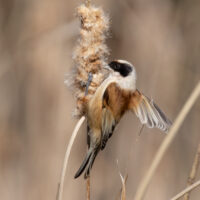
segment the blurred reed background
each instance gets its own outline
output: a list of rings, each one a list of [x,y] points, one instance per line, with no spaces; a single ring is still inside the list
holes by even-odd
[[[4,200],[55,199],[65,150],[76,121],[72,116],[75,104],[71,91],[64,86],[64,74],[69,73],[73,66],[72,57],[72,51],[77,41],[79,24],[74,11],[82,1],[56,0],[0,0],[0,7],[0,146],[0,199]],[[97,0],[92,3],[103,8],[109,14],[111,21],[111,29],[108,44],[111,51],[110,60],[119,58],[128,60],[135,65],[138,76],[138,89],[142,91],[148,96],[153,98],[173,121],[183,104],[200,78],[200,1],[194,0]],[[157,130],[144,128],[140,136],[139,132],[141,127],[139,120],[129,112],[122,120],[106,148],[97,158],[92,171],[91,184],[92,199],[100,200],[105,199],[116,199],[120,189],[121,183],[116,160],[119,160],[119,169],[124,176],[128,172],[127,191],[127,199],[132,199],[139,183],[150,164],[154,155],[165,135]],[[145,196],[145,200],[167,200],[185,187],[197,146],[200,141],[200,102],[198,101],[191,111],[174,142],[162,161]],[[86,186],[83,177],[76,180],[73,179],[74,174],[80,165],[85,154],[86,146],[86,126],[84,126],[73,147],[65,180],[64,199],[85,199],[86,193]],[[198,188],[191,194],[191,200],[199,200],[200,192]]]

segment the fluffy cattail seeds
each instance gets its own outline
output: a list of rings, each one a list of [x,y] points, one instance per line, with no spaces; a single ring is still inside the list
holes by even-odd
[[[79,117],[86,114],[86,106],[88,102],[96,90],[103,80],[104,76],[102,70],[103,66],[106,65],[106,59],[108,55],[108,49],[105,43],[106,36],[109,26],[109,20],[105,15],[102,9],[91,6],[82,5],[78,7],[77,12],[79,18],[81,22],[80,35],[80,39],[79,37],[78,43],[74,51],[73,59],[74,59],[76,69],[73,75],[73,79],[72,84],[74,86],[75,96],[77,100],[77,107],[74,115]],[[91,73],[93,77],[89,87],[87,95],[85,94],[86,86],[88,79],[89,73]]]

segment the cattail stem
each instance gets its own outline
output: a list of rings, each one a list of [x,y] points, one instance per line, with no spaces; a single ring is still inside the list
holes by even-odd
[[[90,177],[88,177],[86,183],[86,189],[87,195],[86,193],[87,197],[87,200],[90,200]]]
[[[195,156],[192,167],[190,174],[188,178],[188,182],[187,186],[189,186],[193,184],[196,176],[197,175],[197,171],[200,163],[200,143],[199,143]],[[184,195],[184,200],[189,200],[190,192],[189,192]]]

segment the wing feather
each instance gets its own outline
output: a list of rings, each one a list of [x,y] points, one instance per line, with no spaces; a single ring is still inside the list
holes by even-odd
[[[102,151],[105,147],[108,140],[112,135],[117,122],[116,121],[110,108],[108,103],[110,98],[110,92],[109,92],[111,87],[114,87],[114,85],[112,82],[107,88],[103,96],[103,103],[102,120],[102,140],[101,149]]]
[[[142,124],[146,124],[148,128],[153,128],[155,127],[160,129],[165,132],[169,132],[168,131],[172,123],[171,122],[165,115],[161,110],[154,102],[154,101],[142,94],[137,90],[137,91],[133,93],[132,98],[130,102],[130,109],[135,112],[136,115],[140,120]]]

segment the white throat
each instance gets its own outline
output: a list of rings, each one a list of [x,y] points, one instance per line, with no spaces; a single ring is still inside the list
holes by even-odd
[[[123,63],[128,65],[131,66],[132,66],[132,72],[126,77],[122,77],[118,72],[114,72],[118,78],[118,81],[117,82],[120,87],[121,88],[126,90],[135,91],[136,89],[136,72],[134,67],[130,62],[123,60],[116,60],[120,63]],[[117,75],[118,73],[118,77]]]
[[[117,81],[117,83],[120,87],[121,88],[126,90],[135,91],[136,89],[136,75],[134,70],[126,77],[121,77],[121,75]]]

